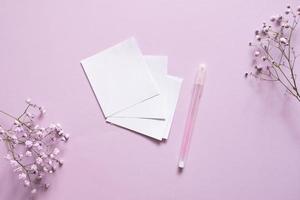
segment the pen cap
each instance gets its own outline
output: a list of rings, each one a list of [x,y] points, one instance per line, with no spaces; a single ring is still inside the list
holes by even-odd
[[[206,65],[204,64],[200,64],[198,68],[196,77],[195,84],[204,85],[204,83],[206,75]]]

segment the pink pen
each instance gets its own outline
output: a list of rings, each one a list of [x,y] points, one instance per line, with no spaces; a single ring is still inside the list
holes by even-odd
[[[198,67],[197,73],[195,79],[192,96],[189,108],[188,116],[187,117],[185,126],[185,130],[182,143],[178,165],[179,168],[183,169],[185,165],[185,162],[189,148],[195,122],[197,115],[200,99],[202,95],[203,89],[206,73],[206,67],[204,64],[200,64],[199,69]]]

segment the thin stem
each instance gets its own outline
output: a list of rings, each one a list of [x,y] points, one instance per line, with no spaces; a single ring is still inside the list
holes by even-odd
[[[8,113],[1,110],[0,109],[0,113],[1,113],[15,120],[26,127],[30,130],[32,129],[19,119]]]

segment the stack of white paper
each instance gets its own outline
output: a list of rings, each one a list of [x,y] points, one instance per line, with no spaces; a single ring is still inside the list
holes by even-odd
[[[167,56],[143,56],[134,37],[120,43],[97,54],[81,61],[84,70],[100,105],[107,122],[123,127],[142,134],[160,140],[167,139],[169,134],[180,90],[182,79],[172,76],[167,74]]]

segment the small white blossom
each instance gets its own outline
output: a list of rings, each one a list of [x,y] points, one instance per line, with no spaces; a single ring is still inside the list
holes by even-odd
[[[52,123],[49,125],[49,128],[53,129],[56,128],[56,125]]]
[[[20,127],[16,127],[15,130],[16,133],[20,133],[24,130]]]
[[[257,41],[261,41],[261,36],[257,35],[256,36]]]
[[[32,166],[31,164],[31,170],[32,170],[36,171],[38,169],[37,165],[33,164]]]
[[[27,100],[26,98],[26,103],[29,104],[31,103],[31,99],[29,97]]]
[[[60,159],[59,161],[59,165],[60,167],[63,166],[64,162],[64,160]]]
[[[10,160],[10,163],[12,167],[16,167],[19,166],[18,162],[14,160]]]
[[[57,134],[60,136],[61,136],[65,133],[63,131],[59,131]]]
[[[53,153],[54,155],[58,155],[60,152],[61,151],[57,148],[54,148]]]
[[[40,110],[40,114],[43,115],[46,113],[46,109],[44,107],[40,107],[39,110]]]
[[[13,140],[17,140],[18,139],[16,135],[12,135],[11,137]]]
[[[31,186],[30,185],[30,181],[29,180],[25,180],[24,182],[24,186],[27,187]]]
[[[5,133],[5,131],[0,125],[0,135]]]
[[[52,160],[49,160],[48,163],[51,167],[53,163]]]
[[[32,156],[32,152],[30,151],[26,151],[25,155],[28,157],[31,157]]]
[[[42,159],[44,159],[48,157],[46,153],[42,152],[41,151],[40,155]]]
[[[36,130],[40,129],[39,128],[39,125],[35,125],[34,128]]]
[[[36,163],[40,165],[41,163],[42,165],[43,159],[40,157],[39,157],[36,159]]]
[[[46,172],[48,172],[48,168],[47,167],[43,167],[43,171]]]
[[[42,137],[43,136],[43,132],[42,131],[38,131],[37,133],[36,131],[36,134],[38,137]]]
[[[9,154],[8,153],[5,157],[5,159],[10,160],[12,159],[12,156]]]
[[[36,194],[37,190],[37,188],[36,190],[35,188],[31,190],[31,194],[34,194],[32,195]]]
[[[26,175],[25,173],[22,173],[18,175],[18,178],[21,180],[25,180],[27,176]]]
[[[271,22],[275,22],[277,18],[277,16],[271,16],[270,20]]]
[[[280,39],[280,43],[285,44],[283,45],[288,45],[288,42],[286,38],[282,37]]]
[[[33,142],[29,140],[25,141],[25,144],[27,148],[31,148],[33,146]]]

